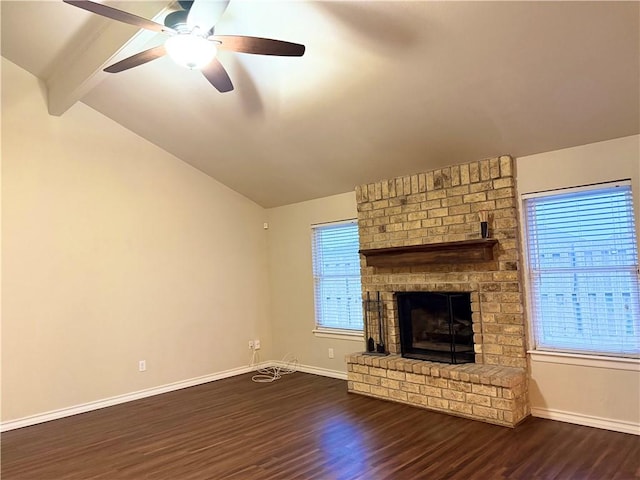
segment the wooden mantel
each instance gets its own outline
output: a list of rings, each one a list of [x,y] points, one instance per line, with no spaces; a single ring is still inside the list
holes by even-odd
[[[475,239],[469,240],[418,245],[360,250],[360,253],[366,257],[367,266],[378,267],[401,267],[430,264],[452,264],[488,262],[493,260],[493,247],[499,242],[495,239]]]

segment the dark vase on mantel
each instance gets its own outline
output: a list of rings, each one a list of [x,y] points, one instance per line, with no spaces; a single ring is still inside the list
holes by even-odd
[[[488,223],[489,222],[483,221],[481,223],[480,221],[481,231],[481,237],[484,238],[489,238]]]

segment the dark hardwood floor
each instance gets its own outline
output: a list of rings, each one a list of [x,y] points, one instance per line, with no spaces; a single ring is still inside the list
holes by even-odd
[[[60,479],[262,479],[283,480],[296,479],[347,480],[408,479],[527,479],[640,479],[640,439],[636,436],[530,417],[514,430],[347,393],[344,381],[295,372],[269,384],[252,383],[250,375],[244,375],[4,433],[1,440],[2,480],[25,479],[49,480]]]

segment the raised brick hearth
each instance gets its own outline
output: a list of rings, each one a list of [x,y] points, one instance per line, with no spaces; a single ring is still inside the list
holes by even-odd
[[[509,367],[489,366],[474,364],[452,365],[404,358],[393,354],[385,357],[360,354],[352,354],[347,357],[349,391],[356,393],[426,408],[510,427],[514,426],[528,414],[526,373],[524,369]]]
[[[528,403],[523,296],[513,162],[510,157],[501,157],[358,186],[356,190],[361,250],[375,253],[377,249],[423,245],[435,246],[480,238],[479,212],[488,212],[490,236],[498,242],[493,248],[493,259],[461,263],[447,259],[446,263],[430,260],[408,265],[369,267],[363,254],[361,268],[363,293],[380,294],[383,307],[388,357],[376,357],[359,353],[347,356],[349,391],[509,426],[515,425],[529,413]],[[401,358],[396,293],[413,291],[446,292],[471,292],[475,363],[455,365]]]

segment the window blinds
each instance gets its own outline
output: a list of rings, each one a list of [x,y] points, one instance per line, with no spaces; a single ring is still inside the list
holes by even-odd
[[[532,292],[533,323],[536,339],[536,348],[595,354],[606,354],[637,357],[640,352],[640,313],[638,257],[630,184],[626,182],[525,198],[530,285]]]
[[[359,245],[358,228],[355,222],[324,225],[314,227],[312,233],[313,268],[315,295],[316,322],[318,327],[357,330],[362,330],[363,322],[360,271]]]

